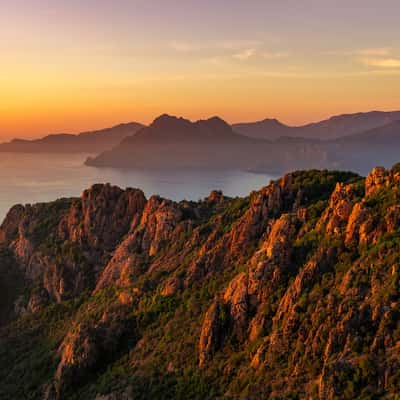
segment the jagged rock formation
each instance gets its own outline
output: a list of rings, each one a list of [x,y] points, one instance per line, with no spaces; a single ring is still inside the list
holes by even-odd
[[[84,192],[80,199],[63,199],[52,203],[12,208],[0,229],[0,286],[3,295],[0,310],[0,398],[77,399],[146,399],[150,398],[255,399],[308,398],[329,399],[380,398],[395,399],[400,390],[399,252],[400,248],[400,169],[397,164],[391,171],[376,167],[366,179],[351,173],[312,170],[288,174],[246,198],[231,199],[216,191],[203,201],[178,203],[155,196],[148,199],[137,189],[122,190],[108,185],[96,185]]]

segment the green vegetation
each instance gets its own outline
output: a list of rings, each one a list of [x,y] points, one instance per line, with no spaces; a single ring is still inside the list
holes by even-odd
[[[24,294],[27,288],[27,284],[21,271],[19,270],[18,265],[12,253],[9,249],[0,246],[0,327],[4,324],[9,321],[10,318],[14,316],[14,304],[18,298]]]
[[[82,303],[82,299],[75,299],[61,304],[52,304],[38,314],[23,317],[8,325],[0,330],[0,377],[0,399],[43,399],[43,385],[51,379],[59,360],[57,350],[66,332],[71,325],[72,319]]]
[[[319,202],[324,200],[328,200],[337,183],[355,183],[359,184],[360,194],[362,194],[363,188],[363,179],[358,175],[352,172],[321,170],[309,170],[305,171],[297,171],[291,174],[293,178],[293,183],[292,187],[295,192],[302,191],[303,195],[302,204],[308,206],[313,204],[314,205]]]
[[[50,203],[44,203],[35,205],[35,218],[37,222],[30,226],[29,227],[28,235],[33,238],[33,239],[36,244],[40,244],[46,240],[49,240],[49,232],[53,232],[58,225],[61,218],[69,208],[73,200],[69,199],[62,198]]]

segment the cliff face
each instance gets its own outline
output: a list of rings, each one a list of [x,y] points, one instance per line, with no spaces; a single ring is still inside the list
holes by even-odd
[[[400,247],[400,179],[397,165],[391,171],[376,167],[366,179],[350,173],[319,171],[294,172],[243,199],[230,199],[217,192],[200,202],[175,202],[155,196],[148,199],[137,189],[122,190],[108,185],[96,185],[84,192],[82,197],[11,209],[0,230],[0,284],[8,293],[0,309],[0,379],[4,384],[0,391],[0,397],[11,398],[67,399],[224,398],[232,399],[289,398],[349,399],[383,397],[391,399],[400,391],[399,253]],[[22,353],[35,365],[35,372],[28,368]]]

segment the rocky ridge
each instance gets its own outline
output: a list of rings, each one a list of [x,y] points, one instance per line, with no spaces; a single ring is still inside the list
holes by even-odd
[[[377,167],[365,179],[351,173],[310,170],[293,172],[244,198],[230,199],[215,191],[201,202],[175,202],[155,196],[147,199],[139,189],[122,190],[110,185],[94,185],[78,199],[62,199],[52,203],[13,207],[0,228],[1,272],[15,270],[19,278],[8,275],[1,283],[11,286],[18,278],[25,288],[11,293],[1,310],[0,365],[15,364],[11,371],[0,368],[0,379],[5,382],[0,394],[23,399],[26,393],[37,399],[96,399],[195,398],[260,399],[296,398],[343,399],[382,397],[394,400],[400,388],[399,258],[400,188],[399,167],[389,170]],[[19,358],[19,348],[30,354],[44,371],[35,376]],[[27,338],[33,338],[29,349],[24,348]],[[12,343],[15,353],[6,349]],[[22,385],[16,377],[23,375]]]

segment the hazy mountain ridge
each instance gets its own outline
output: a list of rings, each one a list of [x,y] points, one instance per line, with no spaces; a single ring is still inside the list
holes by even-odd
[[[87,152],[92,153],[100,152],[113,147],[120,143],[125,137],[133,135],[138,131],[143,128],[143,125],[135,122],[120,124],[113,127],[95,131],[84,132],[77,134],[51,134],[39,139],[26,140],[24,139],[14,139],[7,143],[0,144],[0,152],[20,152],[24,153],[48,152],[55,153],[60,152],[64,153],[71,152]]]
[[[204,121],[192,122],[186,119],[163,115],[155,120],[150,126],[143,129],[136,135],[127,138],[118,146],[86,161],[88,165],[99,167],[172,169],[185,168],[237,169],[273,173],[283,173],[288,170],[313,168],[344,169],[354,170],[360,173],[367,173],[374,165],[381,164],[389,168],[398,158],[397,154],[400,147],[400,143],[397,139],[400,135],[400,124],[396,121],[371,129],[335,139],[323,140],[305,136],[304,132],[299,133],[303,136],[287,136],[287,130],[274,120],[272,124],[281,126],[283,135],[273,140],[258,139],[236,133],[235,126],[231,127],[224,121],[217,117]],[[381,123],[397,115],[396,113],[374,113],[367,113],[335,117],[318,125],[317,130],[324,129],[325,125],[333,123],[334,128],[348,126],[341,134],[355,130],[355,126]],[[379,137],[379,151],[375,146]],[[357,123],[347,126],[349,120]]]
[[[9,143],[0,145],[0,152],[89,152],[98,155],[88,158],[86,165],[101,167],[166,170],[186,169],[237,170],[279,174],[296,169],[322,168],[335,169],[350,169],[365,175],[375,165],[379,164],[388,167],[397,161],[400,147],[400,125],[396,118],[400,118],[400,112],[369,112],[336,116],[324,121],[299,127],[288,127],[275,120],[268,120],[248,125],[230,125],[218,117],[193,122],[186,119],[165,114],[155,119],[153,123],[146,127],[136,123],[121,125],[108,129],[76,135],[51,135],[41,139],[30,141],[15,140]],[[254,127],[257,138],[248,136]]]
[[[150,126],[143,129],[135,135],[122,141],[120,145],[93,158],[89,158],[86,163],[91,166],[104,167],[157,169],[162,168],[174,169],[178,168],[252,170],[264,170],[275,171],[275,165],[290,167],[290,160],[287,156],[287,144],[281,146],[268,141],[251,138],[235,133],[230,125],[218,117],[194,122],[185,119],[167,115],[163,115],[155,120]],[[279,149],[279,154],[272,155],[268,150],[268,146],[274,146],[275,150]],[[299,153],[298,163],[309,161]],[[280,165],[277,164],[277,157],[280,161]]]
[[[334,142],[339,143],[349,143],[353,142],[362,143],[362,142],[370,144],[400,144],[400,119],[388,123],[384,125],[366,130],[361,132],[335,139]]]
[[[325,120],[300,126],[287,126],[275,119],[268,119],[257,122],[234,124],[232,126],[234,130],[241,134],[253,137],[264,139],[273,140],[283,136],[323,140],[329,140],[358,133],[383,126],[400,119],[400,111],[387,112],[375,111],[370,112],[349,114],[338,115]]]
[[[302,171],[289,174],[245,198],[228,199],[217,191],[201,202],[175,202],[155,196],[147,199],[139,189],[122,190],[108,185],[94,185],[78,199],[62,199],[52,203],[13,207],[0,228],[0,277],[7,275],[8,301],[0,303],[3,327],[0,331],[0,397],[18,399],[165,399],[312,398],[327,399],[382,398],[395,399],[400,389],[399,247],[400,201],[400,166],[388,171],[377,167],[364,179],[350,172]],[[13,268],[25,279],[6,273]],[[17,281],[25,288],[14,290]]]
[[[328,159],[332,161],[337,168],[355,170],[363,173],[364,172],[371,169],[374,165],[380,164],[388,167],[397,161],[400,148],[400,121],[395,121],[383,126],[333,140],[327,141],[321,144],[326,150]]]

